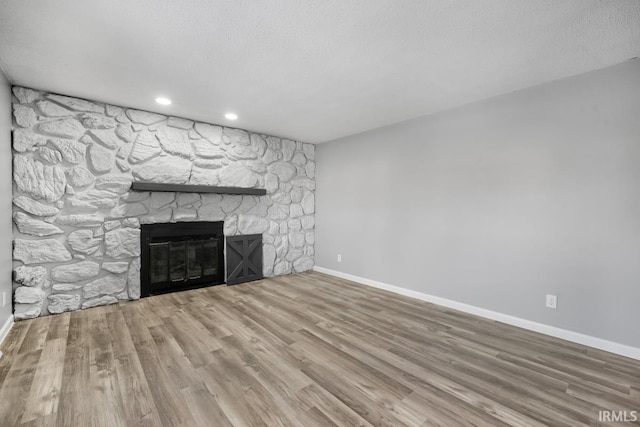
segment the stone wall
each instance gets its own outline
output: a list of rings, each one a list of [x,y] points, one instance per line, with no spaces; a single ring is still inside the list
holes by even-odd
[[[225,235],[262,233],[264,244],[264,275],[269,276],[305,271],[313,267],[315,215],[314,145],[189,120],[14,87],[13,177],[14,261],[15,317],[21,319],[140,298],[140,223],[192,221],[224,221]],[[267,196],[251,196],[181,193],[133,192],[129,190],[132,180],[173,183],[267,188]]]

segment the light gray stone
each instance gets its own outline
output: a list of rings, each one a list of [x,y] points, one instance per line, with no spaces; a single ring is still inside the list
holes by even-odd
[[[142,181],[156,182],[168,184],[184,184],[189,180],[192,164],[191,160],[173,156],[161,156],[153,159],[141,166],[136,167],[133,171],[133,175],[138,179]]]
[[[222,134],[223,130],[222,127],[204,123],[195,123],[195,129],[203,138],[207,139],[214,144],[219,145],[222,140]]]
[[[277,175],[281,182],[288,182],[295,176],[297,171],[295,167],[291,164],[283,161],[279,161],[268,166],[269,171]]]
[[[128,203],[119,205],[112,209],[108,215],[109,218],[118,218],[133,217],[145,215],[148,213],[148,209],[144,204],[140,203]]]
[[[31,103],[39,97],[39,93],[33,90],[26,88],[15,86],[12,89],[14,94],[18,99],[21,103],[26,104]]]
[[[95,144],[90,146],[88,152],[89,163],[94,173],[99,173],[97,174],[106,173],[111,171],[115,161],[113,152],[99,145]]]
[[[69,282],[71,283],[95,277],[99,274],[100,268],[99,264],[92,261],[82,261],[77,263],[58,266],[54,267],[51,271],[51,278],[60,282]]]
[[[104,262],[102,265],[102,269],[103,269],[112,273],[118,274],[127,272],[127,271],[129,267],[129,263],[127,262]]]
[[[193,209],[178,208],[173,210],[173,222],[192,221],[197,219],[197,210]]]
[[[159,143],[154,134],[147,131],[143,131],[138,134],[132,150],[129,156],[129,161],[134,164],[143,162],[161,153],[161,149]]]
[[[29,128],[33,126],[37,121],[37,116],[34,110],[30,107],[18,104],[13,104],[13,113],[15,120],[18,125],[22,127]]]
[[[195,203],[200,201],[200,194],[196,193],[179,193],[178,192],[176,201],[179,207],[192,207]]]
[[[101,214],[68,214],[66,215],[61,215],[56,218],[56,222],[63,225],[69,225],[77,227],[91,227],[95,226],[100,225],[104,222],[104,216]]]
[[[23,286],[16,289],[14,295],[14,301],[19,304],[33,304],[42,303],[46,297],[46,293],[42,290],[38,288],[32,287],[27,287]]]
[[[254,187],[257,183],[257,178],[251,170],[241,164],[233,163],[222,169],[219,175],[221,186],[235,186],[249,188]]]
[[[304,233],[296,232],[291,232],[293,233],[289,233],[289,240],[291,247],[296,248],[300,248],[304,246],[305,244],[305,235]]]
[[[84,286],[80,284],[78,284],[57,283],[59,284],[54,284],[52,287],[52,292],[57,293],[74,291],[82,288]]]
[[[266,142],[260,135],[256,134],[252,134],[251,133],[250,138],[251,145],[258,157],[262,157],[264,154],[266,150],[267,146]]]
[[[113,304],[117,303],[118,301],[115,297],[111,296],[104,296],[102,297],[96,298],[84,301],[82,304],[81,308],[84,309],[100,306],[106,305]]]
[[[78,310],[80,307],[80,295],[72,295],[60,294],[58,295],[50,295],[48,298],[49,302],[47,308],[50,314],[59,314],[65,312]]]
[[[159,128],[156,135],[159,141],[161,148],[166,152],[170,154],[175,155],[189,159],[193,159],[193,152],[190,139],[186,130],[167,126],[164,126]]]
[[[292,159],[292,163],[299,166],[303,166],[305,165],[307,160],[303,153],[299,152],[296,152],[293,157]]]
[[[227,156],[231,159],[240,160],[245,160],[256,159],[257,155],[253,149],[249,146],[233,145],[228,147],[226,151]]]
[[[96,180],[93,174],[82,166],[76,166],[66,171],[67,178],[72,185],[78,187],[83,187],[91,184]]]
[[[41,133],[52,136],[69,139],[78,139],[85,133],[85,129],[79,121],[74,118],[66,118],[47,122],[42,122],[38,125],[38,129]]]
[[[300,187],[295,187],[291,190],[290,194],[292,202],[296,203],[300,203],[302,200],[304,193],[302,188]]]
[[[283,220],[287,218],[289,214],[288,207],[286,207],[279,205],[275,204],[268,208],[268,212],[267,215],[269,219],[279,221],[279,220]]]
[[[110,231],[120,226],[121,224],[122,223],[118,220],[114,220],[110,221],[105,221],[104,225],[103,226],[106,231]]]
[[[135,141],[136,137],[136,133],[132,129],[131,125],[119,124],[115,131],[116,135],[123,141],[129,144]]]
[[[54,165],[62,162],[62,156],[60,152],[56,150],[52,149],[48,147],[37,147],[35,151],[37,154],[39,159],[43,160],[46,163]]]
[[[140,222],[138,218],[126,218],[122,220],[122,225],[126,227],[135,228],[140,228]]]
[[[34,219],[21,212],[16,212],[13,216],[14,222],[20,233],[41,237],[64,233],[65,232],[58,227],[41,220]]]
[[[293,267],[296,273],[297,272],[303,272],[312,269],[314,265],[314,262],[312,258],[308,257],[302,257],[293,262]]]
[[[227,236],[232,236],[237,234],[238,230],[238,223],[237,219],[238,219],[236,215],[232,215],[234,216],[228,216],[224,221],[223,227],[224,229],[224,234]]]
[[[263,218],[256,216],[252,215],[238,214],[238,229],[241,234],[260,234],[266,232],[269,228],[269,221]]]
[[[310,245],[314,245],[315,243],[315,233],[313,232],[307,232],[305,235],[305,239],[307,244]]]
[[[141,265],[140,258],[135,258],[130,264],[127,276],[127,284],[128,294],[131,299],[135,300],[139,299],[141,294],[140,279],[140,271]]]
[[[194,122],[190,120],[185,119],[176,117],[169,117],[167,123],[167,125],[173,127],[185,130],[188,130],[192,128],[194,124]]]
[[[287,205],[291,204],[291,198],[290,193],[280,192],[278,192],[272,196],[272,199],[274,203],[283,204]]]
[[[102,242],[102,239],[95,236],[91,230],[77,230],[70,233],[67,238],[67,242],[72,249],[76,252],[84,254],[91,254],[95,252],[99,247]]]
[[[213,159],[221,159],[225,157],[224,151],[217,145],[207,139],[201,139],[192,142],[195,150],[195,154],[199,157]]]
[[[223,167],[223,163],[222,159],[195,159],[194,164],[194,165],[201,168],[210,169],[218,169]]]
[[[273,270],[275,263],[276,258],[276,254],[275,247],[271,245],[265,244],[263,247],[263,273],[265,277],[269,277],[273,274]]]
[[[13,147],[15,151],[19,152],[34,151],[38,147],[44,146],[47,142],[46,138],[43,137],[34,133],[28,129],[15,129],[13,132]]]
[[[235,146],[250,146],[250,141],[248,133],[245,131],[240,129],[230,128],[225,127],[223,130],[223,135],[222,140],[224,144]]]
[[[194,185],[202,185],[217,186],[220,182],[219,175],[218,171],[202,168],[194,165],[191,171],[191,174],[188,183]]]
[[[90,190],[92,191],[82,193],[68,197],[65,204],[72,210],[94,211],[98,209],[110,209],[116,206],[119,200],[119,196],[109,191],[103,190]]]
[[[116,295],[116,299],[127,301],[125,300],[130,300],[127,289]]]
[[[114,119],[110,117],[103,114],[95,114],[85,113],[80,116],[80,120],[85,128],[95,130],[89,132],[95,135],[103,135],[107,138],[111,138],[112,135],[114,135],[113,131],[107,132],[109,133],[102,132],[99,130],[111,129],[115,128],[118,124]]]
[[[243,196],[239,195],[230,195],[224,194],[221,203],[220,201],[220,206],[225,213],[229,214],[235,211],[241,204],[243,200]]]
[[[14,320],[23,320],[35,318],[41,315],[42,307],[42,302],[37,304],[16,304],[14,307],[15,311],[14,312]]]
[[[59,139],[49,139],[49,141],[61,154],[64,160],[70,163],[78,164],[84,161],[86,153],[86,146],[82,143],[75,141]]]
[[[279,182],[278,177],[276,174],[272,173],[267,173],[265,177],[265,188],[268,194],[269,193],[273,193],[278,190]]]
[[[86,284],[83,288],[83,296],[85,299],[98,297],[98,296],[115,294],[123,291],[126,284],[126,278],[110,274],[111,275],[104,276]]]
[[[315,147],[313,144],[303,143],[302,145],[303,151],[306,157],[310,160],[315,160]]]
[[[175,201],[176,197],[176,193],[164,192],[152,192],[149,200],[147,204],[148,204],[149,208],[153,210],[157,210],[169,205]]]
[[[122,113],[123,112],[123,108],[118,106],[108,105],[106,105],[106,114],[111,117],[114,117]]]
[[[56,102],[72,110],[82,112],[104,113],[104,107],[88,101],[80,99],[64,96],[52,94],[45,96],[51,100]]]
[[[166,116],[149,112],[137,110],[127,109],[126,114],[132,122],[141,124],[146,125],[151,125],[162,121],[166,119]]]
[[[305,178],[296,178],[291,181],[291,185],[294,187],[301,187],[310,191],[314,191],[315,189],[315,181],[311,179]]]
[[[305,165],[305,169],[306,175],[310,178],[314,178],[315,176],[315,162],[311,161]]]
[[[274,267],[274,269],[273,274],[277,276],[278,275],[282,275],[291,273],[291,267],[289,263],[285,261],[279,261]]]
[[[282,146],[283,160],[286,162],[291,161],[293,157],[294,152],[296,148],[296,144],[295,141],[285,139],[283,140],[282,141]]]
[[[130,167],[128,165],[125,161],[120,159],[116,159],[116,165],[121,172],[126,172],[130,171]]]
[[[300,217],[304,215],[303,208],[298,204],[292,204],[290,207],[290,217],[292,218],[296,218]]]
[[[315,226],[315,217],[312,215],[308,215],[310,216],[305,216],[301,218],[301,222],[303,230],[310,230],[314,228]]]
[[[170,221],[172,217],[172,210],[169,208],[162,210],[155,210],[151,211],[151,214],[143,215],[145,216],[140,217],[140,221],[142,224],[165,223]]]
[[[290,249],[285,258],[287,261],[292,262],[299,258],[303,255],[303,251],[300,249]]]
[[[225,217],[225,214],[221,208],[222,207],[211,205],[206,205],[201,207],[197,211],[198,215],[198,219],[205,221],[223,221]]]
[[[96,181],[95,188],[103,190],[107,190],[119,194],[123,194],[129,191],[132,183],[132,177],[129,175],[106,175],[99,177]]]
[[[36,103],[38,109],[44,116],[51,117],[67,117],[73,115],[74,113],[68,109],[59,105],[48,100],[41,100]]]
[[[27,193],[37,199],[43,199],[50,202],[56,201],[64,194],[66,183],[66,179],[63,170],[56,166],[49,166],[22,155],[18,155],[14,157],[14,166],[13,177],[19,192]]]
[[[15,205],[27,212],[34,215],[42,217],[46,217],[55,215],[59,212],[58,208],[36,201],[28,197],[24,196],[16,196],[13,200],[14,205]]]
[[[116,135],[114,129],[93,129],[88,131],[88,132],[96,142],[109,149],[114,149],[118,147],[120,143],[120,139]]]
[[[35,266],[31,267],[22,265],[24,266],[19,266],[14,269],[14,281],[19,284],[24,286],[31,287],[41,287],[44,285],[47,273],[47,268],[40,266]]]
[[[305,192],[305,194],[303,198],[301,203],[303,210],[305,214],[313,214],[315,211],[315,202],[314,193],[310,192]]]
[[[294,231],[301,231],[302,229],[301,223],[300,219],[296,218],[292,218],[288,220],[288,226],[289,230]]]
[[[271,149],[267,149],[262,157],[262,159],[266,164],[270,164],[275,162],[281,159],[282,157],[282,153],[280,152],[275,151]]]
[[[105,233],[106,255],[115,259],[128,257],[139,256],[140,254],[140,230],[131,228],[122,228]]]

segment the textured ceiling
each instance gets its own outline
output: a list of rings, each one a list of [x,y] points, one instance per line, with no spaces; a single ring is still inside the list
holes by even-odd
[[[227,125],[223,113],[234,110],[240,117],[235,126],[310,142],[322,142],[552,80],[612,65],[640,55],[640,0],[282,0],[192,0],[188,1],[152,0],[3,0],[0,12],[0,66],[14,84]],[[158,94],[170,97],[175,104],[164,108],[153,101]]]

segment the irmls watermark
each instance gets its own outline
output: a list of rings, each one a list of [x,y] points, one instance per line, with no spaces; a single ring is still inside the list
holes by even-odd
[[[599,419],[599,422],[635,422],[640,420],[640,411],[632,411],[622,410],[618,411],[608,410],[600,410],[598,415]]]

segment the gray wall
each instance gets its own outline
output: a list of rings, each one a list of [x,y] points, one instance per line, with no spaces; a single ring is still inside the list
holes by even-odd
[[[629,345],[640,347],[640,221],[640,60],[633,60],[619,65],[491,99],[439,114],[423,117],[317,146],[317,200],[316,265]],[[558,294],[558,310],[544,307],[546,293]],[[343,263],[337,263],[336,254],[342,254]]]
[[[0,69],[0,235],[4,237],[0,238],[0,329],[12,313],[12,279],[12,244],[11,240],[12,226],[11,214],[12,196],[11,161],[12,157],[11,148],[11,87]],[[2,307],[2,292],[6,292],[6,306]]]

